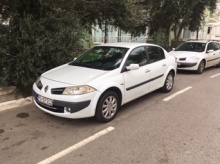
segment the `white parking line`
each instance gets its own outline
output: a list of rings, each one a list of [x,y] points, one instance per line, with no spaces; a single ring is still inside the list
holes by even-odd
[[[39,164],[49,164],[55,161],[56,160],[61,158],[77,149],[85,145],[106,134],[115,129],[114,127],[109,127],[97,133],[92,136],[91,136],[76,144],[58,153],[38,163]]]
[[[192,88],[191,86],[189,87],[188,87],[180,91],[179,91],[172,95],[162,100],[164,101],[168,101],[181,94]]]
[[[219,74],[214,75],[209,78],[214,78],[218,76],[220,76],[220,72]]]

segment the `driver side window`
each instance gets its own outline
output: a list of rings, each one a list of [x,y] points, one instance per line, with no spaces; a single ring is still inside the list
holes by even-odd
[[[130,54],[127,59],[126,64],[126,66],[129,66],[131,64],[139,64],[139,66],[142,66],[147,64],[147,59],[146,52],[144,47],[139,47],[135,49],[134,49]]]
[[[209,43],[207,49],[207,51],[212,50],[214,50],[214,46],[213,43]]]

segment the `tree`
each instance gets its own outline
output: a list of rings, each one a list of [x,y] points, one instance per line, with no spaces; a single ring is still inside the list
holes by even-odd
[[[148,18],[147,16],[148,14],[147,10],[147,6],[146,6],[144,1],[142,0],[134,0],[136,1],[130,0],[128,4],[127,3],[127,7],[130,12],[128,16],[124,18],[123,23],[119,26],[122,30],[131,34],[131,36],[138,36],[146,33],[147,22]]]
[[[105,32],[105,39],[107,36],[107,25],[112,25],[128,31],[128,26],[132,25],[131,18],[133,18],[134,14],[131,9],[132,1],[130,0],[90,0],[92,1],[84,0],[75,0],[74,10],[80,19],[82,24],[82,25],[86,25],[90,30],[92,26],[97,24],[102,30],[102,26],[104,26]]]
[[[0,63],[1,67],[0,72],[0,85],[15,85],[19,88],[24,91],[29,89],[37,77],[43,72],[47,70],[71,60],[75,54],[78,54],[82,49],[82,39],[85,30],[90,30],[93,24],[112,24],[110,25],[125,27],[126,23],[123,21],[130,16],[131,12],[128,8],[130,0],[67,0],[1,0],[0,5]],[[9,25],[3,25],[2,21],[9,21]]]
[[[65,1],[67,3],[61,3],[64,1],[35,0],[11,0],[5,0],[0,2],[0,13],[2,17],[2,21],[8,19],[10,23],[7,25],[0,24],[0,66],[1,64],[0,74],[1,78],[0,85],[15,85],[24,92],[30,92],[33,83],[39,75],[47,70],[72,60],[74,58],[74,54],[78,54],[82,49],[81,39],[83,38],[83,28],[80,24],[80,21],[75,14],[70,8],[72,1]]]
[[[164,29],[167,40],[168,42],[169,31],[172,30],[174,31],[174,35],[175,45],[177,45],[178,44],[180,35],[184,27],[189,27],[189,30],[194,31],[199,30],[199,28],[203,22],[204,20],[204,13],[207,8],[211,13],[215,10],[216,6],[217,0],[193,0],[195,1],[187,0],[178,0],[174,1],[170,0],[163,0],[159,1],[155,0],[150,0],[152,1],[146,1],[146,5],[149,7],[148,10],[149,15],[148,16],[149,20],[148,24],[149,24],[150,31],[150,35],[156,34],[159,29]]]

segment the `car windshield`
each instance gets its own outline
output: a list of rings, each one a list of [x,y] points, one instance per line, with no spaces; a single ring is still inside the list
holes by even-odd
[[[128,48],[116,47],[100,46],[96,46],[98,47],[95,47],[86,52],[78,58],[73,62],[72,61],[69,65],[85,67],[96,69],[107,70],[111,70],[115,69],[119,67],[123,59],[123,58],[128,50]]]
[[[205,49],[206,43],[192,42],[185,42],[181,44],[174,50],[177,51],[184,51],[199,52],[203,52]]]

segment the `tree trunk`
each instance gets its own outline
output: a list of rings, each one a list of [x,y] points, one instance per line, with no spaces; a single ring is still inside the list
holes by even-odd
[[[168,52],[170,49],[170,41],[169,43],[170,35],[170,28],[166,30],[165,35],[165,48]]]
[[[178,42],[177,39],[177,28],[175,24],[174,27],[174,47],[176,47],[178,43],[176,42]]]
[[[179,42],[179,39],[183,29],[184,25],[182,22],[179,26],[178,30],[177,27],[177,26],[175,23],[174,30],[174,40],[175,42],[174,41],[175,47],[178,46]]]
[[[107,25],[105,21],[104,28],[104,43],[105,43],[109,42],[107,40],[108,35],[107,37],[108,34],[107,33]]]

